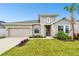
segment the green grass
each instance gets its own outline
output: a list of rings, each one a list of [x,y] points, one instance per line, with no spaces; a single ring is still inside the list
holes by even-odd
[[[74,41],[68,42],[67,40],[67,42],[55,39],[48,40],[44,40],[43,38],[43,40],[41,39],[39,40],[30,40],[23,46],[19,47],[17,46],[11,49],[3,54],[1,55],[4,56],[79,56],[79,41]]]
[[[5,38],[7,38],[5,36],[1,36],[0,39]]]

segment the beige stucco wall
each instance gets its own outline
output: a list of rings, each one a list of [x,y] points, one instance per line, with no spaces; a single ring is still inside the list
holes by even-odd
[[[44,36],[46,35],[46,30],[45,32],[46,28],[45,30],[45,25],[50,25],[54,23],[55,21],[55,17],[53,16],[40,16],[40,21],[41,31],[41,35]],[[47,23],[47,18],[50,18],[50,23]],[[51,34],[52,34],[52,33],[51,32]]]
[[[63,25],[65,27],[66,25],[70,26],[69,21],[65,20],[62,20],[54,24],[52,24],[52,36],[54,36],[58,31],[58,25]],[[65,28],[64,29],[65,32]],[[69,29],[70,31],[70,28]]]
[[[55,17],[51,16],[53,17],[50,16],[46,17],[45,16],[41,16],[40,19],[40,23],[46,25],[50,25],[54,23],[55,21]],[[50,18],[50,23],[47,23],[47,18]]]
[[[44,36],[45,36],[45,29],[43,24],[39,25],[41,26],[41,35]]]

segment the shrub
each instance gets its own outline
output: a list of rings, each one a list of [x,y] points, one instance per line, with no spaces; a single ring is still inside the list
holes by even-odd
[[[79,40],[79,33],[77,33],[76,35],[75,33],[74,39]]]
[[[77,37],[79,41],[79,33],[77,33]]]
[[[74,33],[74,41],[76,39],[77,41],[78,37],[77,39],[77,35],[78,34]]]
[[[30,38],[46,38],[44,36],[36,35],[32,35],[34,36],[30,36]]]
[[[25,45],[25,43],[29,40],[27,39],[22,41],[16,46],[20,46],[18,47]]]
[[[1,36],[0,39],[2,38],[6,38],[6,36]]]
[[[55,38],[62,40],[68,40],[70,37],[62,31],[59,31],[59,32],[55,34]]]

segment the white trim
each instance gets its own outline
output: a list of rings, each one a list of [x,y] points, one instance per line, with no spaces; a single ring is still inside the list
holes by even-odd
[[[57,25],[59,26],[63,26],[63,30],[65,34],[66,33],[65,29],[66,31],[66,26],[69,26],[69,33],[70,31],[70,25]]]
[[[66,25],[63,25],[64,29],[63,27],[64,31],[64,33],[66,33],[65,28],[66,30]]]

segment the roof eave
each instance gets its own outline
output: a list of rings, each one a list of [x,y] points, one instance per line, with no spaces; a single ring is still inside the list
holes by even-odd
[[[56,14],[39,14],[39,16],[48,16],[53,17],[51,16],[56,17],[60,15]]]
[[[9,26],[15,26],[16,25],[20,26],[23,25],[21,26],[26,25],[30,25],[39,24],[41,23],[6,23],[2,25]]]

